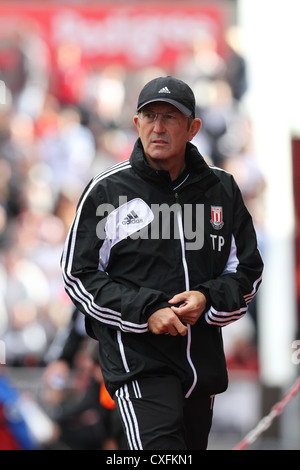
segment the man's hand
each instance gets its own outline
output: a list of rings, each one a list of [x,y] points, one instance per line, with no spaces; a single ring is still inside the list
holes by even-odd
[[[176,295],[171,299],[169,301],[170,304],[176,304],[180,302],[183,302],[179,307],[171,306],[172,311],[175,313],[182,322],[187,324],[194,325],[197,321],[205,309],[206,305],[206,298],[204,294],[198,291],[186,291]]]
[[[149,329],[152,333],[157,334],[169,334],[175,336],[178,334],[185,336],[187,333],[188,328],[182,323],[178,317],[171,308],[167,307],[158,310],[149,317],[148,322]]]

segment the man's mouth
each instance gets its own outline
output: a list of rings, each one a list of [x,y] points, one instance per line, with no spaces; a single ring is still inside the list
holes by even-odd
[[[160,144],[163,145],[168,144],[168,141],[167,141],[163,139],[154,139],[153,138],[152,143],[156,144]]]

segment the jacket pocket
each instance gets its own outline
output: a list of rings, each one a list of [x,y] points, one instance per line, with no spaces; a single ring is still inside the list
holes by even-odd
[[[222,332],[219,327],[208,325],[200,325],[196,324],[192,329],[191,358],[197,373],[197,383],[196,388],[202,393],[216,394],[224,392],[228,386],[228,376],[226,362],[223,345]]]

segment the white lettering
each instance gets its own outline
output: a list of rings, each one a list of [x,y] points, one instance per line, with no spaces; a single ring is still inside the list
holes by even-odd
[[[76,38],[78,44],[86,56],[93,57],[102,54],[116,56],[122,54],[132,66],[152,63],[159,59],[161,52],[164,48],[186,49],[194,35],[199,35],[199,32],[211,29],[211,34],[214,34],[214,25],[209,23],[206,17],[200,11],[185,15],[181,12],[176,12],[169,14],[167,22],[165,14],[159,13],[150,16],[144,13],[132,14],[132,11],[125,8],[120,9],[102,19],[86,18],[73,11],[63,10],[54,16],[51,27],[51,32],[54,42],[58,44],[63,41]]]
[[[145,202],[141,207],[129,208],[123,206],[129,204],[133,201],[128,202],[126,196],[120,196],[118,210],[113,205],[108,203],[100,204],[96,210],[96,216],[100,216],[101,220],[96,224],[96,234],[99,239],[103,240],[107,239],[116,244],[115,240],[119,240],[128,237],[134,240],[141,239],[150,239],[155,240],[162,239],[166,240],[175,239],[182,240],[185,244],[186,250],[199,250],[203,247],[204,241],[204,204],[198,204],[194,207],[190,204],[185,204],[183,208],[184,214],[184,223],[182,223],[182,208],[180,204],[175,203],[170,206],[166,203],[162,204],[153,204],[149,207]],[[219,252],[225,241],[222,236],[219,240]],[[195,230],[191,229],[195,222]],[[147,210],[145,213],[145,206]]]
[[[190,464],[192,463],[192,456],[190,455],[168,454],[158,455],[160,454],[155,454],[150,457],[151,464],[159,465],[160,464]]]
[[[212,240],[212,247],[214,251],[215,249],[215,240],[217,237],[217,235],[210,234],[210,236]]]
[[[136,468],[139,464],[141,457],[136,457],[128,456],[130,457],[124,456],[118,456],[115,454],[114,453],[112,457],[107,457],[106,462],[107,465],[112,465],[110,464],[119,465],[131,465]]]
[[[216,249],[220,252],[225,243],[225,240],[223,236],[221,236],[210,234],[210,235],[212,242],[212,247],[215,252]]]
[[[218,251],[221,251],[221,249],[225,242],[225,240],[223,236],[219,236],[218,239]]]

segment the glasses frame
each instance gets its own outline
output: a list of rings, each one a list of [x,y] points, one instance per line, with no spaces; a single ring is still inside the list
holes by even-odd
[[[158,116],[158,115],[162,115],[163,122],[168,125],[173,124],[180,122],[181,118],[183,117],[183,118],[187,117],[188,119],[193,120],[194,119],[192,115],[186,115],[180,112],[181,111],[160,112],[156,112],[149,110],[148,111],[144,110],[140,110],[139,112],[138,110],[138,115],[142,121],[146,122],[147,124],[151,124],[155,122],[157,120]],[[147,118],[147,116],[143,116],[143,113],[146,113],[154,115],[154,119]],[[178,119],[177,117],[171,115],[173,115],[174,114],[180,114],[180,118]],[[170,118],[166,116],[170,116],[174,119],[168,119]]]

